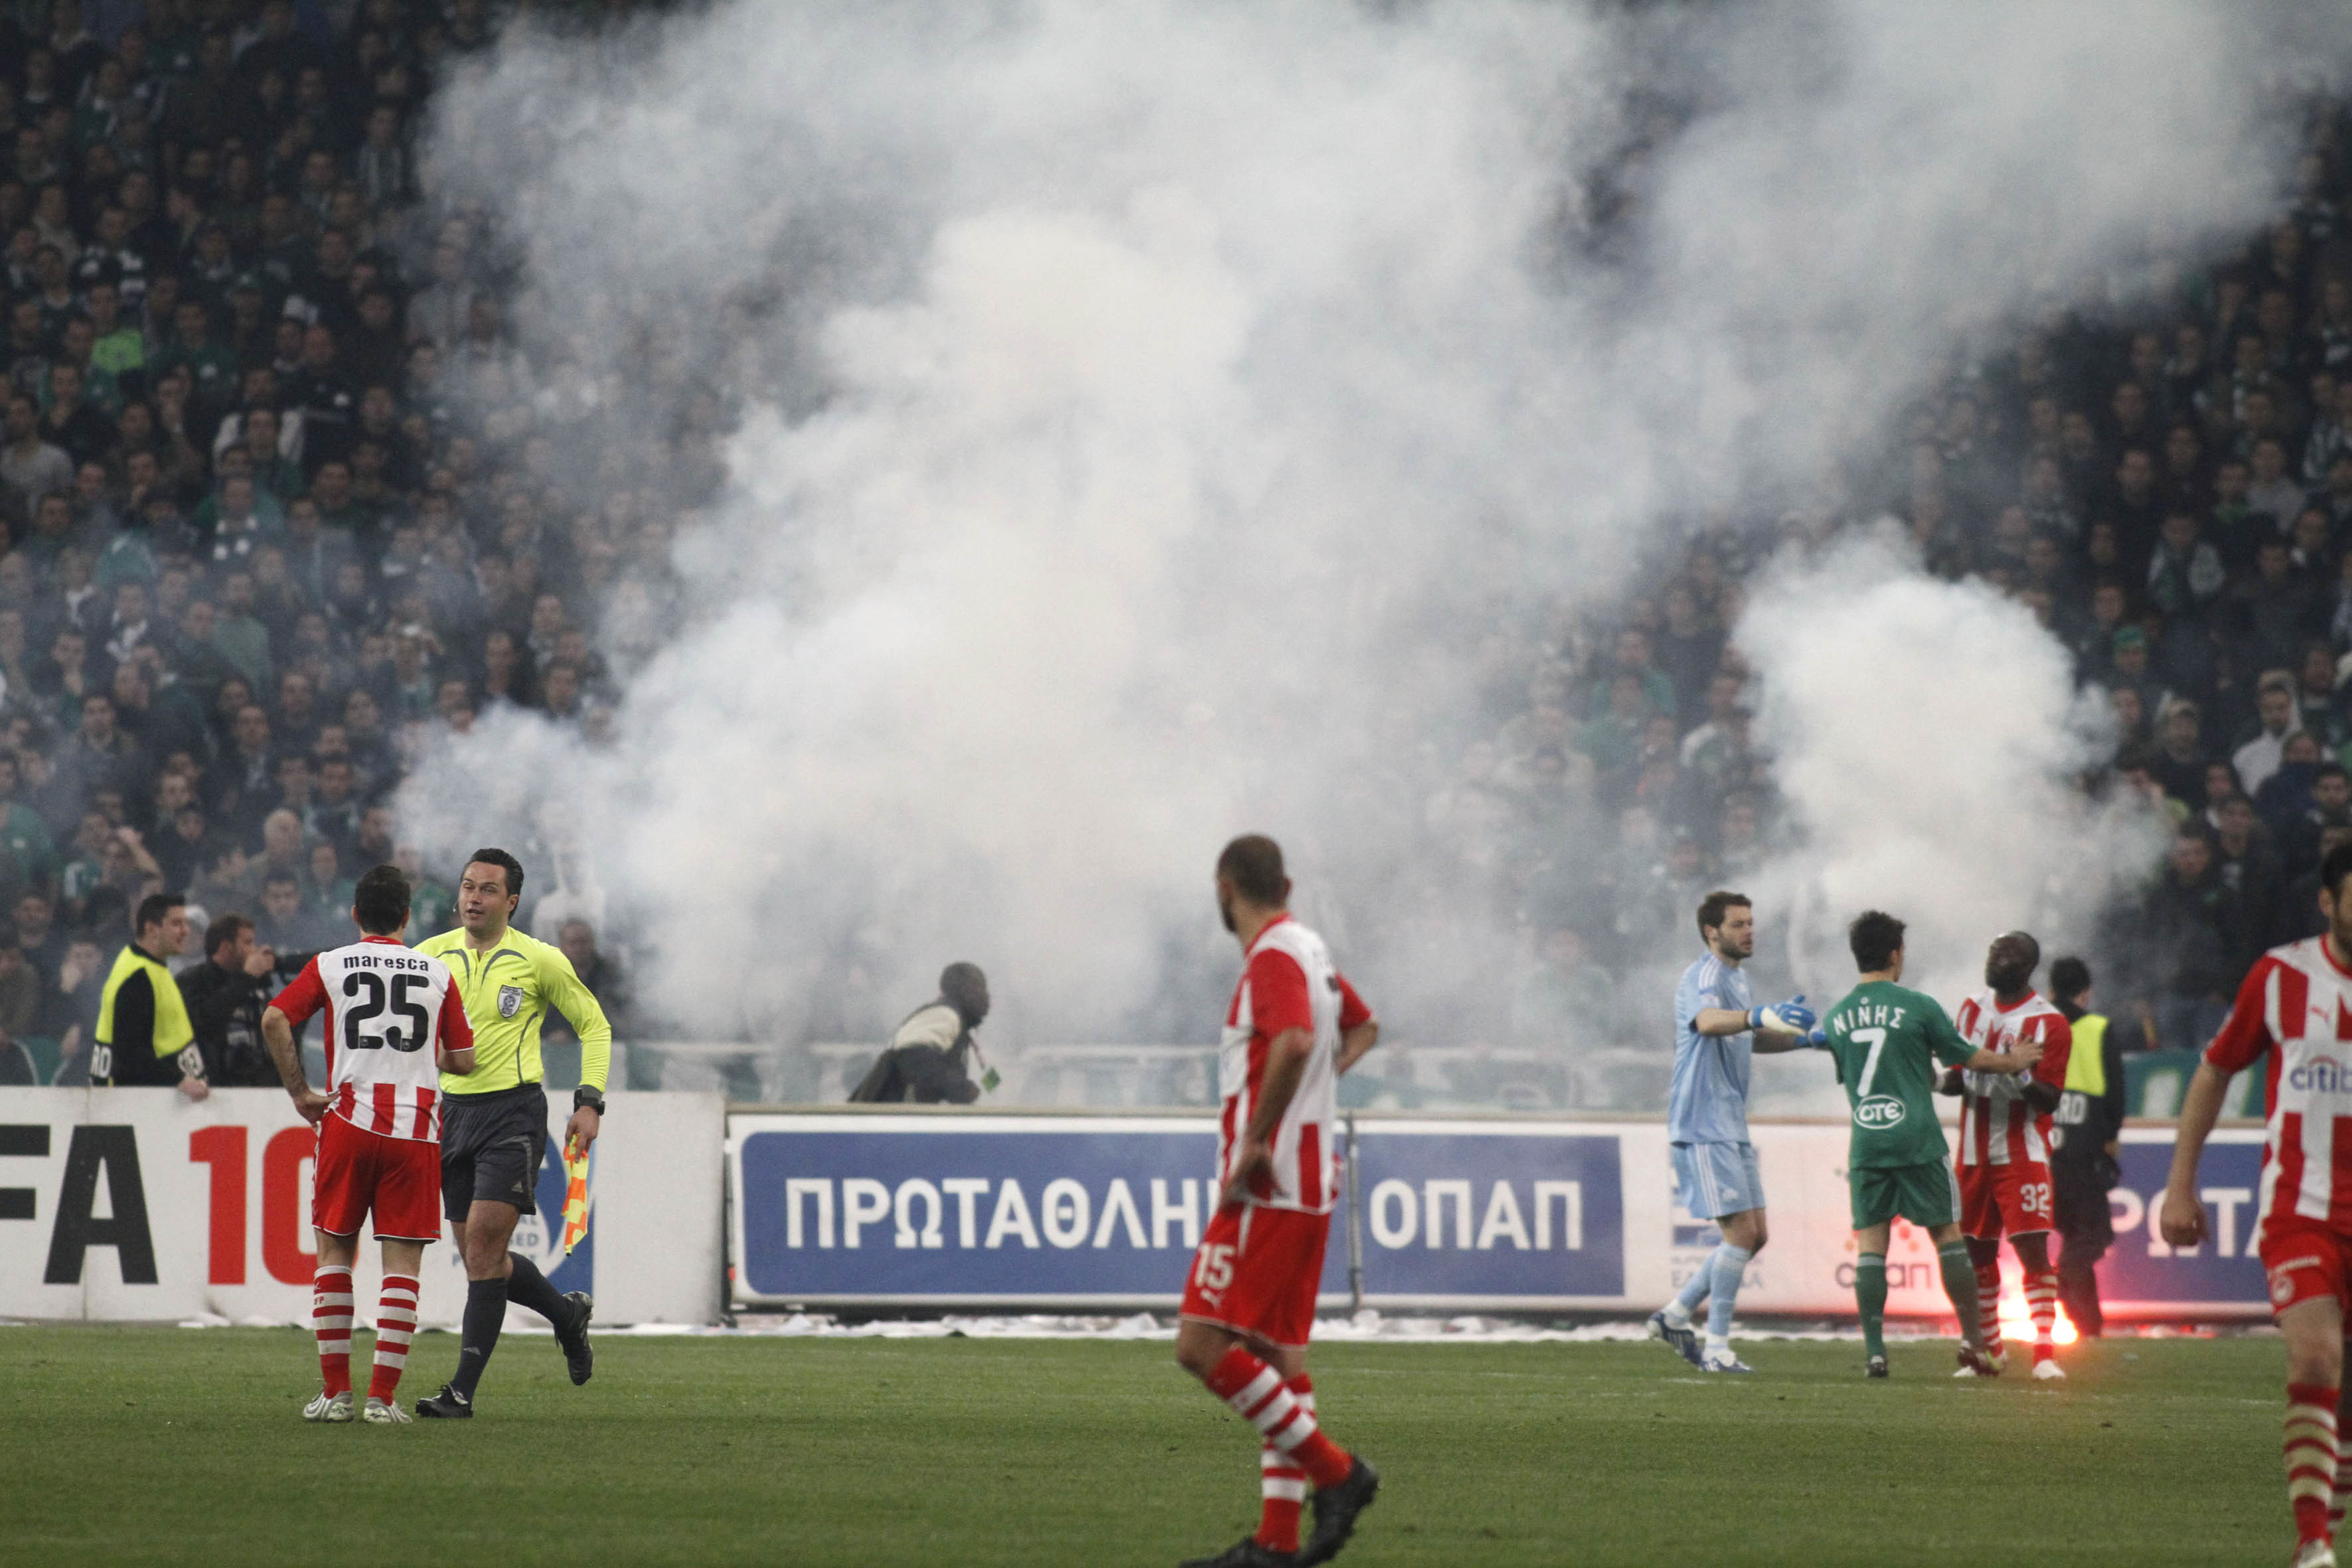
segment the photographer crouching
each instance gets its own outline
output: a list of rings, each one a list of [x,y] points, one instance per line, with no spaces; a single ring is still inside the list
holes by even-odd
[[[950,964],[940,976],[940,995],[910,1015],[897,1029],[890,1043],[848,1098],[852,1103],[972,1104],[982,1088],[970,1077],[967,1062],[980,1054],[972,1032],[986,1017],[991,1006],[986,977],[978,965],[961,962]],[[994,1073],[988,1073],[988,1087],[993,1088]]]

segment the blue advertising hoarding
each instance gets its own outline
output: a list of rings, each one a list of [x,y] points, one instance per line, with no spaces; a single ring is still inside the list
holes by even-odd
[[[1173,1306],[1213,1199],[1214,1124],[1196,1119],[749,1115],[731,1118],[730,1164],[735,1172],[735,1292],[738,1301],[1118,1304]]]
[[[2184,1311],[2230,1315],[2268,1315],[2266,1279],[2255,1250],[2255,1224],[2264,1136],[2259,1128],[2218,1129],[2206,1146],[2199,1169],[2200,1194],[2207,1209],[2209,1241],[2195,1249],[2176,1249],[2162,1242],[2155,1222],[2170,1168],[2173,1131],[2168,1128],[2127,1129],[2120,1149],[2121,1182],[2108,1196],[2116,1239],[2098,1266],[2101,1293],[2110,1310],[2125,1317],[2158,1317]]]
[[[732,1301],[740,1308],[844,1305],[1172,1310],[1213,1203],[1213,1122],[1207,1114],[1108,1115],[817,1110],[730,1115],[729,1145]],[[1360,1243],[1363,1303],[1381,1310],[1645,1311],[1676,1284],[1673,1265],[1692,1249],[1675,1212],[1663,1124],[1654,1121],[1360,1115],[1351,1202],[1334,1214],[1320,1289],[1326,1310],[1348,1305],[1349,1224]],[[2126,1130],[2121,1184],[2111,1195],[2117,1238],[2099,1268],[2108,1312],[2119,1320],[2266,1316],[2267,1300],[2252,1239],[2262,1131],[2243,1125],[2217,1130],[2200,1173],[2213,1238],[2193,1252],[2167,1247],[2153,1228],[2172,1142],[2168,1126]],[[1753,1313],[1848,1318],[1853,1311],[1843,1123],[1759,1124],[1756,1135],[1774,1192],[1776,1246],[1742,1300]],[[1896,1311],[1941,1312],[1941,1287],[1926,1255],[1891,1304]]]
[[[1625,1270],[1621,1134],[1613,1129],[1509,1121],[1367,1120],[1360,1120],[1357,1191],[1363,1244],[1365,1300],[1377,1307],[1548,1307],[1613,1301],[1624,1294]]]
[[[730,1119],[735,1300],[739,1305],[842,1303],[1172,1308],[1213,1202],[1214,1124],[1207,1117],[1078,1117],[743,1114]],[[1563,1306],[1607,1303],[1623,1292],[1623,1221],[1618,1132],[1564,1125],[1363,1120],[1360,1124],[1364,1300],[1372,1306]],[[1347,1213],[1335,1215],[1321,1287],[1326,1305],[1348,1300]]]

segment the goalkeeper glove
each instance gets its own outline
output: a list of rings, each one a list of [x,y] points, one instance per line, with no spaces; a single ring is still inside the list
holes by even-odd
[[[1818,1021],[1815,1013],[1803,1005],[1803,993],[1773,1006],[1751,1009],[1748,1019],[1750,1029],[1766,1030],[1802,1037],[1811,1034]]]

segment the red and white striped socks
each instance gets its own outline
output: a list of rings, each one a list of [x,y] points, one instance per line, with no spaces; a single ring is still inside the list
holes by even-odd
[[[1307,1473],[1269,1441],[1261,1452],[1262,1521],[1255,1538],[1260,1544],[1276,1552],[1294,1553],[1298,1550],[1300,1521],[1307,1490]],[[1302,1408],[1311,1415],[1316,1406],[1310,1377],[1302,1373],[1288,1380],[1286,1385]]]
[[[2337,1387],[2321,1384],[2292,1383],[2287,1387],[2288,1405],[2284,1426],[2284,1450],[2288,1495],[2301,1542],[2330,1540],[2330,1519],[2337,1481]]]
[[[2340,1533],[2347,1510],[2347,1498],[2352,1498],[2352,1454],[2345,1453],[2339,1441],[2336,1469],[2329,1519],[2331,1542],[2335,1534]],[[2338,1415],[2338,1429],[2340,1434],[2344,1406],[2339,1395]]]
[[[2057,1275],[2053,1269],[2026,1274],[2024,1283],[2024,1295],[2035,1332],[2034,1357],[2036,1363],[2054,1358],[2054,1334],[2057,1302]]]
[[[419,1282],[416,1278],[387,1274],[383,1279],[378,1315],[375,1345],[369,1398],[389,1405],[394,1402],[417,1321],[417,1300]]]
[[[352,1276],[349,1267],[322,1266],[315,1272],[313,1309],[314,1328],[324,1391],[330,1397],[351,1390],[350,1364],[351,1337],[353,1320]]]
[[[1997,1260],[1976,1268],[1980,1324],[1986,1343],[1995,1355],[2002,1353],[2002,1332],[2000,1317],[2000,1270]]]
[[[1353,1464],[1349,1455],[1321,1433],[1312,1410],[1306,1406],[1271,1367],[1239,1344],[1231,1347],[1204,1380],[1210,1389],[1259,1429],[1265,1441],[1302,1470],[1319,1488],[1336,1486],[1347,1479]]]

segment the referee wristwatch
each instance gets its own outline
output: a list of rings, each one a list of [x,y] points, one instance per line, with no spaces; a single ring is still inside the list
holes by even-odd
[[[602,1092],[586,1086],[579,1086],[574,1092],[574,1110],[584,1109],[593,1110],[602,1117],[605,1112],[605,1102]]]

